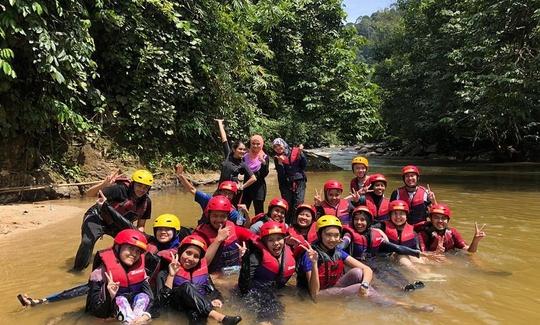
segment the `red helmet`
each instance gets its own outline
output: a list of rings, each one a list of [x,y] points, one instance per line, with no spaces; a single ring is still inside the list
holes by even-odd
[[[235,195],[238,191],[238,187],[236,182],[230,181],[224,181],[220,183],[218,187],[218,190],[227,190],[232,191]]]
[[[232,209],[232,205],[229,199],[226,197],[222,195],[216,195],[209,200],[207,205],[205,209],[205,214],[207,214],[211,211],[221,211],[229,213]]]
[[[432,214],[441,214],[447,216],[449,219],[451,216],[451,211],[449,207],[445,204],[439,204],[434,204],[430,207],[429,212],[430,216]]]
[[[362,211],[368,213],[372,218],[373,216],[373,212],[368,206],[364,205],[360,205],[356,207],[355,207],[352,214],[353,216]]]
[[[418,175],[416,176],[420,176],[419,168],[413,165],[408,165],[402,168],[402,176],[403,176],[408,173],[414,173]]]
[[[268,205],[268,212],[274,207],[280,207],[284,209],[287,213],[289,207],[288,206],[288,202],[285,200],[281,198],[275,198],[271,200]]]
[[[126,229],[121,231],[116,235],[114,239],[114,243],[118,245],[126,244],[134,246],[139,248],[145,251],[147,250],[147,240],[144,234],[137,230],[131,229]]]
[[[274,221],[268,221],[261,226],[259,234],[260,238],[263,238],[272,234],[281,234],[285,236],[287,232],[283,223],[279,223]]]
[[[201,258],[204,257],[205,253],[207,249],[207,245],[204,239],[198,235],[192,234],[193,235],[186,236],[181,242],[178,249],[180,252],[184,246],[193,245],[198,247],[201,248]]]
[[[328,190],[335,189],[339,189],[337,190],[343,191],[343,185],[339,182],[335,180],[329,180],[324,183],[324,190],[325,194]]]
[[[402,200],[394,200],[389,203],[389,210],[390,212],[395,211],[405,211],[407,214],[409,211],[409,207],[408,203]]]
[[[295,215],[297,216],[301,210],[307,209],[311,212],[313,217],[316,215],[316,211],[314,207],[311,205],[305,204],[302,204],[298,205],[295,211]]]
[[[369,186],[376,182],[382,182],[386,185],[387,185],[387,181],[384,175],[379,173],[378,174],[374,174],[370,176],[369,177],[365,185],[365,186]]]

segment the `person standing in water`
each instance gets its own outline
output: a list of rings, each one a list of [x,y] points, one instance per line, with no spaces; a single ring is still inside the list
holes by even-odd
[[[402,200],[408,203],[410,210],[406,221],[413,226],[426,220],[428,209],[431,204],[435,201],[435,194],[429,190],[419,185],[418,183],[420,176],[420,172],[419,168],[413,165],[408,165],[402,168],[402,178],[405,185],[393,191],[391,195],[390,201],[398,200]]]
[[[219,182],[220,184],[224,181],[233,181],[239,183],[243,176],[243,184],[239,184],[238,188],[241,192],[245,188],[247,188],[256,182],[256,177],[251,170],[243,160],[243,158],[246,152],[246,146],[242,141],[238,140],[234,142],[230,146],[225,130],[222,119],[216,119],[218,125],[224,153],[225,159],[222,163],[222,165]],[[235,205],[237,203],[235,199],[234,201]]]
[[[366,183],[368,180],[367,170],[368,172],[369,163],[367,158],[360,156],[356,156],[358,157],[353,158],[351,164],[353,173],[355,177],[351,179],[350,186],[350,192],[354,193],[360,191],[362,188],[367,186]]]
[[[307,165],[307,161],[302,151],[303,146],[290,148],[288,144],[281,138],[276,138],[272,143],[273,149],[275,153],[274,161],[277,174],[280,193],[282,198],[286,200],[291,208],[298,206],[304,202],[307,178],[305,172]],[[294,209],[291,209],[288,214],[286,220],[287,224],[291,223],[293,217],[292,213]]]
[[[103,194],[108,200],[108,205],[117,212],[125,219],[131,222],[136,222],[136,226],[140,231],[144,232],[145,223],[151,216],[151,201],[148,193],[153,183],[153,176],[148,170],[137,170],[132,175],[131,180],[124,177],[117,177],[114,185],[103,188]],[[101,209],[99,205],[95,204],[85,213],[81,228],[81,241],[75,259],[73,269],[75,271],[80,271],[87,267],[91,258],[95,242],[105,234],[107,234],[114,237],[125,226],[116,224],[108,209]]]
[[[267,188],[265,179],[269,172],[269,156],[263,151],[264,141],[261,135],[253,135],[250,139],[250,144],[248,152],[244,155],[243,160],[254,174],[257,180],[250,186],[244,189],[243,198],[243,202],[249,211],[252,201],[256,215],[264,212],[264,203],[267,192]]]

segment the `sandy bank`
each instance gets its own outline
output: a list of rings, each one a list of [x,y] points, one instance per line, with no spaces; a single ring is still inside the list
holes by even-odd
[[[79,207],[66,205],[56,205],[49,201],[35,203],[6,205],[0,206],[0,240],[9,236],[22,232],[39,228],[51,224],[59,222],[66,219],[78,216],[82,218],[85,210]]]

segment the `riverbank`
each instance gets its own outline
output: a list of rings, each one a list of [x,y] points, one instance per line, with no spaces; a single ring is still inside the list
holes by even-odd
[[[85,211],[83,208],[69,205],[62,205],[54,204],[50,201],[24,204],[16,204],[4,205],[0,207],[0,241],[5,238],[28,231],[33,230],[52,224],[60,222],[69,218],[78,217],[82,218]]]

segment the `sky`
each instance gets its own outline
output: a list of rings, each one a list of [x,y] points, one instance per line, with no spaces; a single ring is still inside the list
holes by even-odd
[[[344,8],[347,13],[347,22],[355,22],[358,17],[366,15],[370,15],[374,12],[379,10],[390,6],[396,0],[343,0]]]

